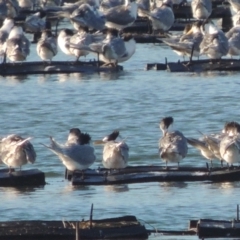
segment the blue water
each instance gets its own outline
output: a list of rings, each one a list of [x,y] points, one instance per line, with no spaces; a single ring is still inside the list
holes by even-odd
[[[70,127],[78,127],[83,131],[90,133],[93,140],[101,139],[115,129],[119,129],[123,138],[126,138],[130,149],[130,156],[129,165],[162,165],[166,164],[158,157],[158,141],[161,135],[159,128],[159,122],[162,117],[172,115],[175,120],[173,127],[180,130],[188,137],[200,137],[197,130],[207,133],[220,131],[225,122],[231,120],[240,121],[239,112],[239,98],[240,94],[239,79],[240,73],[212,72],[198,74],[190,73],[171,73],[164,71],[144,71],[146,64],[153,62],[164,62],[166,57],[171,61],[175,61],[179,58],[168,48],[152,44],[138,44],[136,54],[127,62],[123,63],[124,71],[110,74],[106,73],[88,75],[80,74],[32,75],[9,77],[0,77],[0,136],[14,133],[33,137],[32,141],[37,153],[37,160],[35,164],[23,166],[23,169],[37,168],[45,173],[47,184],[41,188],[0,188],[1,202],[0,206],[1,216],[1,221],[20,220],[80,220],[89,218],[91,204],[94,204],[94,218],[98,219],[128,215],[135,215],[149,229],[169,229],[186,230],[190,219],[210,218],[217,219],[232,219],[236,217],[236,206],[239,202],[240,194],[240,182],[208,184],[199,182],[173,183],[147,183],[112,186],[99,186],[73,187],[64,177],[65,168],[56,156],[42,146],[41,143],[48,144],[50,135],[60,142],[65,142]],[[205,166],[205,161],[198,151],[190,147],[188,155],[180,165],[193,166]],[[97,159],[92,168],[101,166],[102,146],[95,146]],[[36,46],[32,45],[30,60],[40,60],[35,51]],[[149,239],[186,239],[178,237],[163,237],[159,235],[152,235]],[[73,58],[59,54],[55,60],[65,59],[71,61]],[[187,239],[198,239],[194,236]],[[92,54],[89,58],[95,58]]]

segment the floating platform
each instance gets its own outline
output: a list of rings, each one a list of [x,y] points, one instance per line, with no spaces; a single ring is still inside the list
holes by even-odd
[[[81,222],[71,221],[63,222],[65,221],[28,221],[0,222],[0,240],[24,240],[28,239],[41,240],[54,240],[93,239],[136,239],[141,240],[148,239],[149,234],[145,227],[139,223],[135,216],[123,216],[123,217],[104,219],[100,220],[82,221]]]
[[[238,221],[234,219],[232,221],[222,220],[202,219],[200,219],[197,223],[197,234],[200,239],[213,238],[239,238],[240,236],[240,221]]]
[[[120,66],[113,67],[109,66],[103,66],[103,62],[93,61],[58,61],[46,62],[40,61],[36,61],[38,62],[26,62],[8,63],[4,63],[0,64],[0,75],[4,76],[11,75],[16,75],[39,74],[51,74],[58,73],[56,74],[63,73],[88,73],[107,72],[111,72],[122,71],[124,67]]]
[[[12,173],[9,173],[9,169],[1,169],[0,172],[0,187],[13,187],[32,186],[41,186],[46,184],[45,179],[45,174],[39,170],[38,169],[22,170],[13,171]]]
[[[72,182],[72,185],[103,185],[126,184],[134,183],[155,182],[181,182],[200,181],[219,182],[223,182],[240,181],[240,167],[224,168],[219,167],[219,168],[180,167],[167,167],[169,168],[158,166],[130,166],[123,169],[113,170],[102,168],[94,170],[90,169],[86,170],[83,176],[82,172],[73,172],[66,170],[65,178]]]
[[[148,70],[166,70],[170,72],[196,72],[217,71],[240,71],[240,60],[236,59],[204,59],[200,60],[185,61],[171,62],[167,62],[167,59],[165,63],[150,63],[146,65],[145,69]]]

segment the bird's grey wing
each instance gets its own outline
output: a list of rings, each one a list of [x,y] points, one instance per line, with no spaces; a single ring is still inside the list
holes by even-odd
[[[36,159],[37,156],[34,148],[32,144],[33,143],[30,143],[29,141],[25,144],[24,149],[26,156],[26,158],[29,163],[34,163]]]
[[[219,29],[218,38],[219,43],[218,47],[218,51],[222,53],[224,55],[226,55],[227,54],[229,49],[229,45],[228,40],[224,33],[220,30]]]
[[[0,51],[1,49],[1,45],[4,44],[7,39],[9,34],[8,33],[4,31],[0,31]]]
[[[110,43],[112,47],[116,53],[119,57],[123,57],[126,53],[126,50],[124,42],[121,38],[116,38]]]
[[[92,146],[88,145],[82,145],[76,144],[65,148],[63,152],[64,155],[72,159],[73,159],[81,164],[85,164],[92,163],[96,160],[96,157],[94,153],[94,149]]]
[[[107,21],[122,25],[125,25],[130,23],[131,22],[135,21],[135,18],[132,16],[130,11],[125,9],[127,8],[126,7],[122,5],[120,6],[119,6],[111,8],[105,12],[105,16]]]
[[[201,3],[203,7],[205,7],[210,13],[212,10],[212,4],[211,0],[210,1],[208,0],[201,0]]]
[[[171,140],[175,146],[175,147],[180,154],[184,157],[186,157],[188,151],[187,140],[185,136],[179,131],[175,131],[171,133],[173,134],[172,135]]]
[[[41,46],[45,47],[51,51],[54,55],[56,55],[58,51],[56,40],[53,38],[49,38],[47,39],[41,43]]]
[[[128,145],[124,142],[122,143],[121,143],[120,147],[120,151],[123,158],[125,162],[127,162],[129,157],[129,149]]]
[[[103,42],[99,42],[97,43],[93,43],[89,45],[90,50],[91,50],[97,53],[103,53],[103,44],[104,46]]]

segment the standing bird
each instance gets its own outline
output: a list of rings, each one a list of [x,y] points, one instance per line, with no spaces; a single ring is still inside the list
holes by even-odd
[[[100,33],[92,33],[94,34],[89,33],[88,27],[79,27],[79,28],[78,32],[71,37],[70,36],[69,43],[71,48],[70,49],[71,54],[75,56],[76,57],[76,61],[78,61],[81,56],[85,56],[89,54],[91,52],[80,48],[83,46],[88,46],[93,43],[100,42],[104,39],[104,35]]]
[[[63,29],[59,32],[57,40],[58,46],[61,50],[61,51],[67,55],[72,55],[71,49],[70,46],[70,39],[74,34],[72,30],[68,29]]]
[[[179,167],[179,162],[184,158],[186,157],[188,151],[187,140],[183,134],[179,131],[174,131],[170,132],[168,131],[169,127],[173,122],[174,121],[172,117],[166,117],[161,120],[160,125],[160,129],[162,130],[163,134],[159,141],[159,152],[160,156],[166,163],[166,168],[168,162],[177,162]]]
[[[102,162],[105,168],[112,169],[119,169],[124,168],[127,166],[129,155],[129,148],[125,141],[116,141],[116,140],[119,135],[119,131],[114,130],[110,135],[109,135],[103,138],[103,142],[105,142],[104,148],[103,151],[103,160]]]
[[[162,4],[160,7],[156,7],[154,6],[153,10],[149,12],[147,11],[145,12],[147,17],[151,20],[152,24],[153,32],[155,31],[159,31],[162,33],[164,33],[168,31],[172,26],[175,20],[175,17],[172,8],[172,0],[163,0]]]
[[[73,25],[73,27],[77,30],[82,27],[87,27],[90,29],[99,30],[103,30],[105,27],[105,17],[96,9],[88,4],[87,5],[86,3],[81,5],[71,13],[70,18],[71,22]]]
[[[8,59],[14,62],[19,61],[24,61],[30,53],[30,42],[25,36],[23,32],[22,27],[18,26],[14,26],[11,31],[6,42],[5,43],[5,52]]]
[[[229,46],[228,55],[233,56],[240,56],[240,25],[233,27],[226,33],[226,38],[227,36]]]
[[[220,155],[219,148],[219,144],[223,135],[221,134],[212,134],[208,135],[203,135],[203,138],[199,139],[191,138],[187,138],[187,143],[198,149],[201,153],[203,157],[204,157],[211,162],[211,167],[213,166],[212,161],[215,159],[217,159],[221,161],[221,165],[223,166],[223,161]]]
[[[81,170],[83,174],[84,169],[85,170],[89,167],[95,162],[96,158],[95,154],[94,153],[94,149],[91,145],[90,147],[90,142],[91,138],[89,134],[85,133],[81,133],[81,131],[77,128],[72,128],[69,132],[68,138],[65,144],[60,144],[55,141],[51,136],[50,139],[51,143],[50,146],[43,145],[51,150],[54,154],[56,154],[68,170],[73,171]]]
[[[52,59],[57,53],[58,51],[56,39],[49,30],[46,30],[42,32],[40,40],[38,41],[36,49],[39,56],[43,61],[47,61],[49,60],[51,64]]]
[[[34,14],[27,16],[27,17],[24,22],[24,30],[25,32],[36,33],[41,32],[45,29],[46,21],[44,18],[46,15],[47,14],[43,11],[41,11]]]
[[[232,10],[236,13],[240,10],[240,1],[238,0],[227,0],[230,4]]]
[[[240,125],[236,122],[228,122],[230,123],[226,123],[223,130],[226,134],[227,135],[221,139],[219,147],[221,156],[221,157],[226,161],[228,165],[233,165],[233,163],[238,163],[239,165],[240,159],[240,140],[239,136],[240,130]]]
[[[237,13],[232,16],[232,19],[233,27],[240,25],[240,11],[237,12]]]
[[[194,23],[193,23],[189,31],[188,31],[179,38],[172,38],[160,39],[166,44],[173,49],[173,51],[184,58],[185,56],[192,57],[192,56],[199,57],[200,51],[200,44],[203,38],[203,35],[201,29],[202,25],[202,21],[198,21]]]
[[[118,61],[119,63],[124,62],[131,58],[132,57],[136,50],[136,42],[133,36],[133,35],[129,34],[131,35],[126,35],[121,39],[123,39],[126,51],[124,55],[118,59]]]
[[[192,0],[191,5],[192,13],[194,18],[198,20],[204,20],[208,19],[211,14],[212,10],[212,1],[210,0]]]
[[[0,140],[0,160],[9,167],[9,173],[13,172],[12,171],[12,168],[19,167],[20,167],[20,171],[22,166],[23,165],[29,163],[34,163],[36,159],[36,153],[33,146],[30,142],[31,137],[27,138],[26,139],[18,135],[14,134],[12,134]]]
[[[218,29],[215,25],[211,23],[209,27],[209,29],[207,33],[204,33],[203,39],[200,45],[200,55],[206,55],[210,58],[213,59],[221,59],[221,57],[227,55],[229,49],[229,45],[227,37],[225,35],[222,30]]]
[[[115,67],[118,63],[119,61],[122,62],[128,60],[131,54],[129,50],[129,53],[126,48],[126,47],[130,47],[126,45],[125,44],[124,40],[120,37],[119,36],[118,30],[114,29],[108,29],[108,32],[106,38],[102,41],[97,43],[93,43],[88,46],[80,46],[79,50],[80,49],[84,49],[98,54],[99,59],[105,63],[105,64],[109,64]],[[129,49],[133,50],[134,53],[134,49]]]
[[[132,25],[135,21],[137,17],[137,8],[138,8],[136,3],[135,0],[125,0],[125,4],[123,5],[119,5],[111,8],[103,12],[104,15],[106,19],[106,24],[105,24],[107,28],[114,28],[118,30],[121,30],[127,27]]]
[[[3,22],[3,24],[1,28],[0,29],[0,56],[3,56],[4,54],[4,45],[6,41],[8,38],[10,32],[14,25],[14,20],[12,19],[6,18]]]

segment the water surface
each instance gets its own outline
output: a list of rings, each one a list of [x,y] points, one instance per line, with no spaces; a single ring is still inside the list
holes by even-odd
[[[190,219],[210,218],[217,219],[233,219],[236,215],[236,206],[239,202],[240,194],[240,182],[207,184],[202,182],[170,183],[146,183],[111,186],[99,186],[73,187],[68,181],[64,180],[64,167],[56,156],[42,146],[41,143],[48,144],[50,135],[60,142],[65,142],[70,127],[78,127],[83,131],[90,133],[93,140],[101,139],[115,129],[119,129],[122,135],[130,146],[130,156],[129,165],[164,165],[158,154],[158,141],[161,135],[159,128],[159,122],[162,117],[172,115],[175,120],[173,127],[182,131],[188,137],[200,137],[198,130],[207,133],[220,131],[225,121],[240,121],[239,116],[239,73],[217,72],[211,72],[198,74],[192,73],[171,73],[164,71],[144,71],[146,64],[153,62],[164,62],[166,56],[169,61],[176,61],[176,55],[167,48],[152,44],[138,45],[136,53],[129,61],[124,63],[124,71],[110,74],[104,73],[88,75],[80,74],[31,75],[22,76],[0,77],[0,135],[4,136],[11,133],[15,133],[33,137],[32,141],[37,153],[37,159],[36,164],[24,166],[22,169],[37,168],[46,173],[46,186],[39,188],[0,188],[1,198],[1,221],[20,220],[80,220],[89,218],[91,204],[94,203],[94,218],[98,219],[126,215],[135,215],[149,230],[153,228],[186,230]],[[205,166],[205,161],[195,149],[189,147],[188,156],[182,161],[181,165],[192,166]],[[101,166],[102,146],[95,146],[97,159],[92,168]],[[29,60],[40,60],[35,52],[34,44]],[[164,239],[160,235],[152,235],[149,239]],[[187,238],[167,237],[165,239],[185,239]],[[55,60],[63,59],[64,55],[60,54]],[[196,235],[186,239],[197,239]],[[73,60],[70,56],[66,60]],[[213,164],[219,165],[217,161]]]

